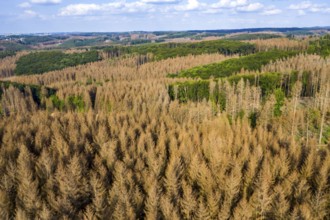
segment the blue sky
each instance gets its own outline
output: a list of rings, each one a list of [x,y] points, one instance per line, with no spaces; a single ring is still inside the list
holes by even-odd
[[[201,29],[226,29],[260,27],[297,27],[320,26],[330,26],[330,1],[326,0],[303,1],[297,0],[0,0],[0,33],[21,33],[54,32],[95,31],[99,32],[122,31],[182,30]]]

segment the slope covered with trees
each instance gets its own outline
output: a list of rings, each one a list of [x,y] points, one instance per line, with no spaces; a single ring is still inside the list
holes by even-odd
[[[241,40],[239,41],[247,40],[264,39],[268,39],[279,38],[283,37],[282,35],[274,33],[252,33],[247,34],[243,33],[244,34],[237,34],[230,36],[226,37],[227,39],[234,40]]]
[[[16,54],[15,51],[10,51],[6,50],[4,51],[0,51],[0,59],[2,59],[6,57],[14,56]]]
[[[22,56],[27,54],[29,52],[18,52],[13,55],[4,57],[5,58],[0,59],[0,78],[2,78],[9,77],[14,75],[14,71],[16,67],[16,63],[18,59]],[[11,52],[10,54],[12,54]]]
[[[204,80],[166,77],[171,73],[176,73],[208,64],[226,62],[234,57],[216,53],[212,54],[191,55],[141,63],[141,55],[122,57],[67,68],[38,75],[26,75],[7,78],[13,82],[2,85],[0,131],[0,219],[235,219],[327,219],[330,213],[330,60],[316,54],[301,54],[275,60],[262,66],[256,71],[239,70],[240,74]],[[40,90],[40,104],[36,103],[28,84],[35,84]],[[197,83],[198,87],[180,89],[180,85]],[[55,93],[44,95],[47,88],[55,88]],[[274,39],[269,48],[280,41]],[[172,93],[168,93],[172,84]]]
[[[129,47],[115,46],[105,48],[104,51],[109,57],[116,57],[127,54],[139,54],[143,55],[152,54],[156,60],[165,59],[180,56],[185,56],[191,54],[196,55],[208,53],[219,53],[227,55],[240,54],[249,54],[255,52],[255,46],[251,44],[236,41],[222,40],[215,40],[213,41],[204,41],[196,43],[174,43],[154,44],[150,44],[138,46]]]
[[[279,59],[284,59],[293,56],[297,54],[297,52],[293,51],[286,52],[288,51],[272,50],[274,51],[261,52],[254,54],[237,58],[235,58],[218,63],[209,64],[204,66],[201,66],[186,70],[184,70],[177,74],[171,74],[170,77],[189,77],[205,79],[212,77],[218,78],[230,76],[235,73],[246,70],[249,71],[256,71],[260,70],[262,66]]]
[[[0,98],[1,98],[5,91],[14,90],[16,89],[25,96],[30,96],[31,99],[32,97],[33,103],[32,101],[31,105],[35,105],[41,107],[42,103],[42,99],[47,98],[55,94],[56,93],[56,89],[49,88],[40,86],[40,85],[25,84],[13,82],[5,81],[0,81]],[[2,114],[6,114],[6,113],[2,111],[4,109],[0,109]]]
[[[309,53],[313,53],[318,54],[325,57],[328,56],[330,56],[330,35],[325,35],[327,36],[321,37],[321,38],[311,42],[309,46],[308,51]]]
[[[67,54],[60,51],[49,51],[45,52],[36,52],[25,55],[19,58],[19,59],[16,63],[15,75],[34,74],[40,74],[51,71],[63,69],[67,67],[79,65],[100,60],[99,55],[97,51],[91,51],[79,53]]]

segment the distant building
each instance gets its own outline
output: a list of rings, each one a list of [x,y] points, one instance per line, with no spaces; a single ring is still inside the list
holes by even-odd
[[[132,40],[135,40],[140,39],[140,35],[138,34],[131,34],[130,36]]]

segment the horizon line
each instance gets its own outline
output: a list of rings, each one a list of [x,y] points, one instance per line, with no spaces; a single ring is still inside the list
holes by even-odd
[[[199,32],[206,31],[204,32],[213,31],[233,31],[238,30],[236,31],[243,30],[248,30],[269,29],[326,29],[330,28],[330,26],[311,26],[307,27],[301,26],[302,27],[296,26],[290,26],[292,27],[286,26],[288,27],[261,27],[241,28],[232,28],[212,29],[200,29],[172,30],[151,30],[153,31],[137,30],[117,31],[66,31],[46,32],[18,32],[0,33],[0,35],[11,35],[15,34],[18,35],[22,35],[27,34],[25,35],[32,34],[70,34],[91,33],[123,33],[142,32],[152,33],[155,32],[191,32],[189,31]]]

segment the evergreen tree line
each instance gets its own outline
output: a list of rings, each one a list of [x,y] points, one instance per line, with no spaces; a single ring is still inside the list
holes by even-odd
[[[59,51],[47,51],[45,52],[33,52],[26,55],[20,57],[16,63],[15,74],[20,75],[41,74],[46,72],[63,69],[67,67],[79,65],[92,62],[99,61],[100,57],[97,51],[91,51],[79,53],[67,54],[63,52]]]
[[[280,59],[285,59],[294,56],[299,53],[295,51],[287,51],[273,50],[266,52],[259,52],[255,54],[250,55],[237,58],[230,59],[219,63],[215,63],[202,66],[195,67],[191,69],[181,71],[177,74],[170,74],[169,77],[190,77],[195,78],[208,79],[212,77],[216,78],[227,77],[241,71],[260,71],[262,66]]]
[[[252,44],[237,41],[221,40],[215,40],[211,41],[205,41],[194,43],[173,43],[153,44],[149,44],[145,45],[124,47],[125,46],[111,46],[103,49],[109,58],[117,57],[129,54],[136,54],[143,55],[152,54],[155,60],[159,60],[181,56],[186,56],[190,54],[195,55],[210,53],[220,53],[226,55],[240,54],[243,55],[250,54],[255,52],[255,46]]]
[[[175,83],[168,86],[168,93],[172,100],[178,99],[181,102],[187,102],[188,100],[195,101],[202,101],[203,99],[215,101],[217,104],[221,102],[220,100],[224,92],[218,89],[210,93],[210,81],[214,82],[216,88],[220,88],[228,81],[232,85],[237,85],[241,81],[243,81],[249,85],[260,88],[262,97],[266,98],[277,90],[280,89],[287,98],[292,95],[293,86],[299,81],[302,85],[300,97],[312,97],[319,92],[320,87],[319,82],[313,85],[312,74],[308,72],[303,72],[301,75],[298,71],[294,71],[288,74],[274,73],[261,73],[239,74],[218,80],[210,79],[212,80],[206,80],[188,81]]]
[[[8,50],[4,50],[6,51],[0,51],[0,59],[2,59],[8,57],[15,56],[16,54],[16,52],[14,51]]]
[[[308,49],[308,53],[317,54],[318,54],[324,57],[330,56],[330,35],[326,35],[317,40],[311,41],[311,42]]]

